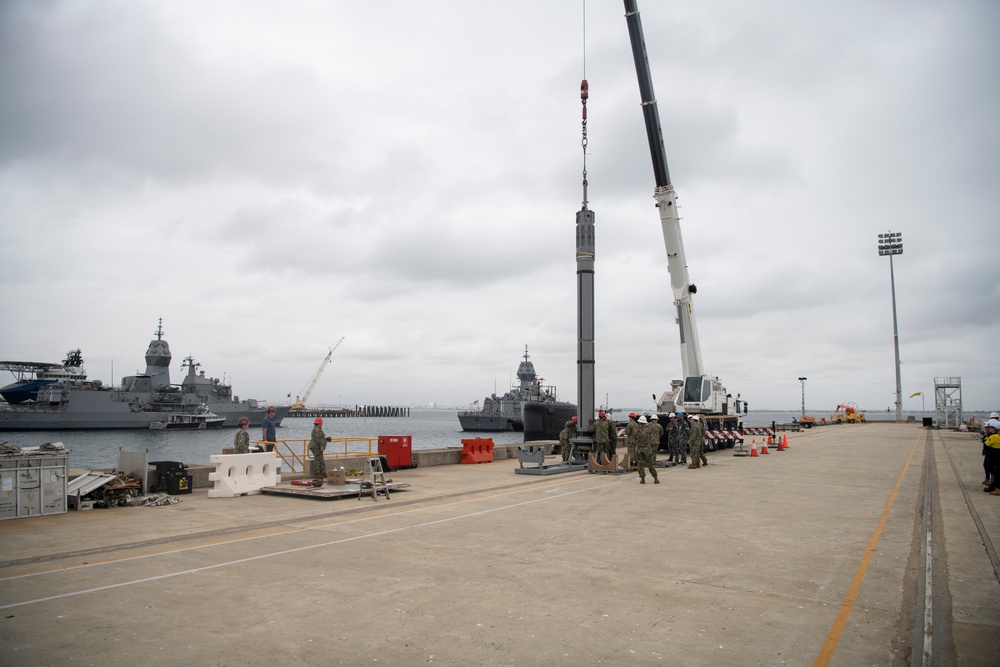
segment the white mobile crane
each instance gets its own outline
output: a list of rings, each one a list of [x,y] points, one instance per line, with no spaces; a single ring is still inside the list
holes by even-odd
[[[292,406],[292,410],[300,410],[305,408],[305,404],[312,392],[315,388],[321,376],[330,362],[333,353],[346,337],[342,337],[334,346],[329,349],[328,353],[320,365],[318,369],[306,387],[302,392],[301,396],[297,396],[295,401]]]
[[[737,428],[740,416],[746,411],[746,403],[737,397],[734,402],[719,379],[704,372],[692,298],[698,289],[690,281],[678,217],[675,193],[669,175],[658,111],[653,89],[647,53],[636,0],[624,0],[627,22],[640,91],[642,108],[655,178],[654,198],[659,211],[680,335],[682,380],[672,380],[670,389],[657,398],[653,395],[658,413],[681,412],[708,416],[706,428]]]

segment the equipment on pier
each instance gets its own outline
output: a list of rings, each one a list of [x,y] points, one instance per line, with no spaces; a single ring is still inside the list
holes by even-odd
[[[676,203],[676,195],[669,175],[663,139],[644,38],[636,0],[624,0],[626,16],[641,97],[641,102],[655,179],[654,199],[658,208],[667,255],[670,278],[680,335],[681,364],[683,379],[671,381],[671,387],[657,399],[653,395],[658,413],[681,412],[689,414],[716,415],[724,416],[718,428],[736,428],[741,415],[746,413],[746,403],[738,397],[733,402],[719,378],[704,373],[692,297],[698,290],[689,277]]]

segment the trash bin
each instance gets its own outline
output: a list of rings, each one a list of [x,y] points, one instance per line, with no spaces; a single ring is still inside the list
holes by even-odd
[[[192,491],[192,475],[169,475],[166,480],[166,492],[170,495],[190,494]]]
[[[155,471],[151,477],[149,484],[149,492],[166,492],[173,495],[191,492],[191,476],[186,476],[186,466],[183,462],[165,461],[154,461],[149,464],[155,467]],[[182,483],[181,479],[186,477],[186,483]]]

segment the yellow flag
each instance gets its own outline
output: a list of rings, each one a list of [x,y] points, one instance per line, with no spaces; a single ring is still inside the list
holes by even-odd
[[[916,392],[910,395],[910,398],[917,396],[921,396],[922,394],[921,390]]]

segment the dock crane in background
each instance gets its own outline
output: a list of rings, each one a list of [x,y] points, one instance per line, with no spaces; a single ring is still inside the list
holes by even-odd
[[[321,363],[318,369],[307,386],[303,391],[301,395],[296,397],[296,401],[292,405],[292,410],[299,410],[304,409],[305,404],[331,360],[333,353],[346,337],[342,337],[334,346],[329,349],[328,353]]]
[[[653,89],[648,57],[636,0],[624,0],[625,12],[640,91],[642,108],[655,179],[654,199],[658,208],[667,255],[670,278],[680,335],[681,364],[683,379],[671,381],[671,388],[658,399],[653,395],[658,413],[680,412],[710,416],[706,428],[735,428],[742,413],[746,412],[746,404],[739,397],[730,405],[731,396],[718,378],[704,373],[692,298],[698,289],[690,282],[676,204],[676,196],[669,175],[660,121]]]

